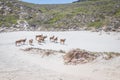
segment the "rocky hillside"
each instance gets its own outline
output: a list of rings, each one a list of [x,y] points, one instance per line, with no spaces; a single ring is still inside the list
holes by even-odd
[[[105,25],[106,25],[106,29],[109,31],[112,30],[117,31],[115,30],[119,30],[120,26],[120,0],[93,0],[79,1],[69,4],[54,4],[48,5],[34,4],[18,1],[20,0],[0,0],[0,31],[9,31],[28,30],[79,30],[83,29],[87,30],[92,29],[98,30]]]

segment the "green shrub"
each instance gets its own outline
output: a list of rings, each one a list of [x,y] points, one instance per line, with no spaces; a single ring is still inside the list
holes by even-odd
[[[14,16],[9,15],[5,17],[5,22],[12,23],[10,24],[15,24],[17,21],[16,17]]]
[[[46,12],[48,10],[44,7],[41,7],[39,10],[43,12]]]
[[[88,24],[89,27],[93,27],[98,28],[102,26],[103,24],[103,22],[101,21],[94,21],[96,22],[92,22]]]
[[[120,10],[119,10],[115,13],[115,17],[120,17]]]
[[[5,15],[7,16],[1,18],[3,19],[0,21],[0,26],[5,25],[6,27],[10,27],[12,24],[16,24],[17,22],[17,17],[13,15]]]
[[[60,13],[53,14],[55,15],[53,18],[49,19],[47,23],[50,24],[54,23],[58,21],[63,18],[64,18],[65,15]]]

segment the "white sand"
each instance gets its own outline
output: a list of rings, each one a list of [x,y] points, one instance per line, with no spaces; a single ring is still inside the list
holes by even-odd
[[[45,49],[62,50],[68,51],[69,50],[74,48],[78,48],[87,50],[91,51],[104,52],[104,51],[109,52],[120,52],[120,42],[119,37],[120,39],[120,33],[115,33],[111,32],[110,35],[103,33],[102,35],[98,35],[100,34],[96,32],[83,31],[79,31],[61,32],[31,32],[23,31],[21,32],[15,32],[1,33],[0,36],[0,80],[47,80],[119,80],[120,78],[120,57],[112,59],[113,60],[103,61],[95,61],[91,63],[74,66],[72,65],[64,65],[62,58],[62,54],[56,55],[52,55],[47,57],[41,58],[41,56],[37,54],[25,54],[27,53],[20,50],[21,48],[30,47],[27,41],[26,45],[20,46],[21,47],[16,47],[14,42],[18,39],[25,38],[25,37],[28,39],[35,38],[35,35],[40,34],[50,36],[54,35],[59,37],[57,38],[65,38],[67,39],[64,46],[59,43],[51,43],[49,40],[49,38],[46,39],[46,43],[42,43],[42,45],[38,45],[36,41],[34,41],[34,46],[32,47],[37,47]]]

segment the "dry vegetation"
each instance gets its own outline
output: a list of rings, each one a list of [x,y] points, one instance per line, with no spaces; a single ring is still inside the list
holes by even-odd
[[[64,57],[63,55],[64,62],[65,64],[70,65],[82,64],[91,62],[98,59],[101,60],[109,60],[113,58],[118,57],[120,56],[120,53],[108,52],[91,52],[79,49],[75,49],[71,50],[70,51],[66,53],[66,52],[61,50],[59,51],[51,50],[47,49],[33,48],[27,48],[25,49],[21,49],[24,51],[28,51],[26,52],[34,54],[38,54],[42,55],[42,57],[56,54],[57,52],[57,54],[62,53],[63,53]]]
[[[80,2],[68,4],[58,4],[44,5],[28,3],[16,0],[0,0],[0,28],[1,28],[0,32],[11,31],[31,30],[33,31],[36,30],[53,30],[51,31],[56,30],[56,31],[60,30],[64,31],[65,30],[90,30],[95,29],[98,31],[103,25],[107,25],[107,31],[119,31],[120,23],[120,0],[84,0],[84,2]],[[20,24],[19,22],[20,20]]]
[[[31,48],[20,49],[22,50],[32,54],[38,54],[42,55],[42,57],[46,56],[53,55],[56,53],[65,53],[65,52],[61,50],[59,51],[52,50],[48,49],[34,48],[30,47]]]
[[[82,63],[86,63],[94,60],[95,58],[96,60],[96,55],[95,54],[91,54],[88,52],[83,50],[77,49],[73,49],[75,50],[72,50],[67,53],[66,52],[66,56],[65,54],[63,58],[64,58],[65,65],[66,64],[71,63],[69,64],[73,63],[75,64]]]
[[[63,58],[66,65],[67,64],[81,64],[91,62],[99,58],[101,59],[99,60],[104,60],[102,59],[107,60],[109,60],[116,57],[120,56],[120,53],[108,52],[91,52],[83,50],[78,49],[74,49],[72,50],[67,53],[66,52],[66,56],[65,54]]]

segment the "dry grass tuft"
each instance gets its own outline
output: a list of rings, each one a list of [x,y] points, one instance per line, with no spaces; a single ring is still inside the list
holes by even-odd
[[[35,48],[30,47],[30,48],[21,49],[21,50],[31,54],[38,54],[42,55],[42,57],[53,55],[56,53],[64,53],[66,52],[62,50],[58,51],[47,49]]]

